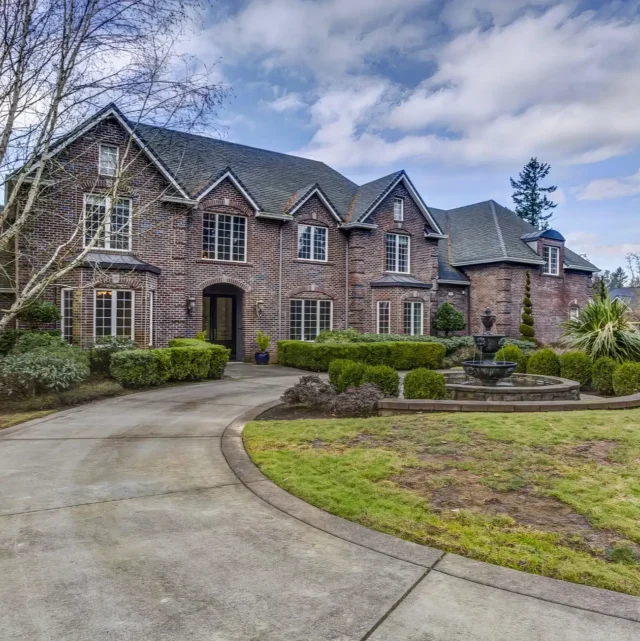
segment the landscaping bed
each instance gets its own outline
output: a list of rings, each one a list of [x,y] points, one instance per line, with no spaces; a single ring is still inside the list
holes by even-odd
[[[289,492],[318,507],[361,524],[406,539],[487,562],[573,582],[640,595],[640,432],[637,428],[640,410],[526,414],[419,415],[381,418],[278,421],[256,420],[245,427],[244,438],[248,453],[265,474]]]

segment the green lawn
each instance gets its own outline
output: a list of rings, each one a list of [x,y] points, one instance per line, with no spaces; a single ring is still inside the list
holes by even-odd
[[[640,410],[525,414],[438,414],[343,420],[253,421],[246,427],[243,440],[252,458],[267,476],[286,490],[323,509],[372,528],[427,545],[496,564],[579,583],[640,595]]]

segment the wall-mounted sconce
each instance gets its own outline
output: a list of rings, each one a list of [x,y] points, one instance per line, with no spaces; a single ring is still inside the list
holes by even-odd
[[[264,313],[264,301],[260,300],[259,299],[256,303],[256,314],[258,319],[262,318],[262,317]]]
[[[188,297],[187,300],[187,312],[189,316],[193,316],[195,313],[196,304],[196,300],[195,297]]]

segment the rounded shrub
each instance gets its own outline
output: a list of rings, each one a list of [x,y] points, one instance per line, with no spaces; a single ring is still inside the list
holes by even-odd
[[[445,379],[443,375],[424,368],[418,368],[407,373],[404,380],[404,399],[426,399],[439,400],[447,398],[447,393],[445,385]]]
[[[11,354],[0,361],[0,387],[9,394],[15,394],[21,396],[33,396],[42,393],[63,391],[82,381],[90,374],[86,361],[76,358],[74,353],[70,349],[50,351],[43,349],[37,349],[29,352]]]
[[[136,387],[158,385],[170,380],[172,372],[170,349],[156,349],[152,350],[138,350],[117,352],[111,356],[110,375],[119,383],[126,387]]]
[[[528,355],[516,345],[506,345],[496,352],[495,359],[497,361],[516,362],[517,366],[515,371],[518,373],[526,373],[527,367]]]
[[[207,378],[209,371],[209,354],[208,350],[194,347],[173,347],[168,349],[171,359],[171,380],[195,380]]]
[[[343,392],[350,387],[356,387],[362,384],[367,368],[366,364],[349,361],[344,365],[336,386],[339,392]]]
[[[632,362],[625,362],[618,367],[614,372],[612,376],[612,383],[614,392],[616,396],[625,396],[634,394],[640,391],[640,363]]]
[[[44,332],[34,331],[30,331],[19,335],[12,348],[11,353],[16,354],[20,354],[32,351],[39,348],[52,349],[57,349],[66,347],[67,345],[59,335],[52,335]]]
[[[330,362],[328,369],[329,382],[337,388],[339,384],[339,380],[345,367],[354,362],[348,359],[336,359]]]
[[[376,385],[386,396],[397,397],[399,393],[400,382],[400,378],[397,372],[391,367],[383,365],[377,366],[369,366],[366,368],[362,382]]]
[[[97,339],[93,348],[89,352],[89,361],[92,372],[107,376],[109,372],[111,356],[115,353],[122,351],[128,351],[137,349],[135,341],[129,337],[123,336],[105,336]]]
[[[591,382],[592,376],[593,364],[588,355],[583,352],[577,351],[566,353],[560,356],[560,373],[561,377],[580,383],[581,387],[587,387]]]
[[[35,300],[23,309],[17,315],[18,319],[29,323],[35,326],[46,323],[53,323],[61,319],[61,314],[59,308],[52,302],[40,300]]]
[[[592,373],[592,386],[599,392],[604,395],[614,395],[613,380],[614,371],[619,367],[619,363],[610,357],[601,357],[594,362]]]
[[[544,348],[533,353],[529,358],[527,364],[527,373],[536,375],[553,376],[560,376],[560,361],[556,353],[551,348]]]

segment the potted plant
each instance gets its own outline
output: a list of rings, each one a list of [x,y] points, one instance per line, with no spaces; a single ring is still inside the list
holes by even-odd
[[[256,341],[257,346],[260,351],[255,353],[255,358],[256,364],[261,365],[268,365],[270,356],[268,351],[267,351],[270,346],[271,342],[271,337],[265,334],[258,330]]]

